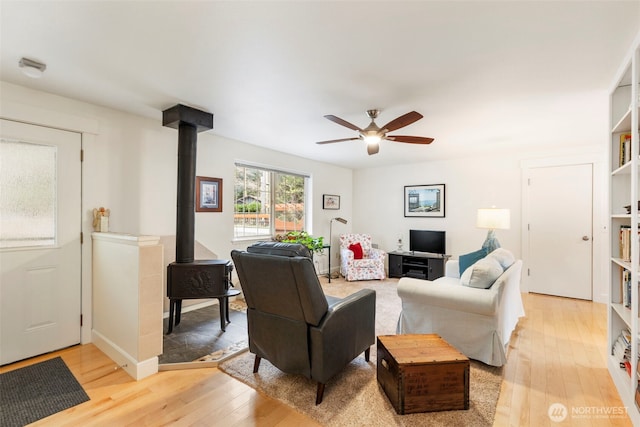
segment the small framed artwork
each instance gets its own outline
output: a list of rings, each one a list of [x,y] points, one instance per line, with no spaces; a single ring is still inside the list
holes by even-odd
[[[196,176],[196,212],[222,212],[222,179],[218,178],[215,178]]]
[[[334,210],[339,210],[340,208],[340,196],[336,195],[332,195],[324,194],[323,197],[323,209]]]
[[[435,185],[412,185],[404,187],[404,217],[445,217],[445,184],[437,184]]]

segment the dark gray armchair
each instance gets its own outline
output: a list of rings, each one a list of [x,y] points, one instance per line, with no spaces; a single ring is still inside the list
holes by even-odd
[[[366,289],[341,299],[325,295],[321,287],[308,250],[304,245],[269,242],[264,242],[249,247],[246,251],[231,251],[232,256],[248,308],[247,315],[248,322],[249,350],[255,354],[254,373],[258,371],[261,358],[265,359],[284,372],[302,375],[317,382],[316,404],[321,403],[326,382],[339,372],[363,351],[368,362],[371,348],[375,341],[375,291]]]

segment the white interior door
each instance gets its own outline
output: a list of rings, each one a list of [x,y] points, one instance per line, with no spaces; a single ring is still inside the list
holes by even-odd
[[[592,164],[586,164],[534,168],[530,169],[528,191],[528,227],[529,257],[528,264],[529,290],[533,292],[559,296],[592,300]]]
[[[0,364],[5,364],[80,343],[81,285],[81,163],[80,158],[81,134],[11,121],[0,120]]]

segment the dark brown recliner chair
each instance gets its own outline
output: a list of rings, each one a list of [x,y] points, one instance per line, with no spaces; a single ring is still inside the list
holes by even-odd
[[[318,382],[316,404],[321,403],[326,382],[364,351],[367,362],[369,361],[370,347],[375,341],[375,290],[364,289],[342,299],[324,295],[312,262],[309,250],[304,245],[269,242],[264,242],[249,247],[246,251],[231,251],[232,256],[248,308],[247,315],[248,322],[249,350],[255,354],[254,373],[258,371],[261,358],[266,359],[283,372],[302,375]]]

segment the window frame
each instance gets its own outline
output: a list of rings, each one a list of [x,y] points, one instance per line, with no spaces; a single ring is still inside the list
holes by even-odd
[[[280,174],[299,177],[303,178],[304,187],[303,191],[304,209],[304,225],[303,230],[312,235],[312,209],[311,202],[312,198],[310,194],[312,177],[310,173],[263,164],[239,160],[234,161],[234,207],[233,212],[234,218],[233,241],[252,241],[271,240],[278,234],[275,226],[276,174]],[[269,185],[269,202],[271,209],[269,216],[269,233],[262,235],[257,234],[248,236],[240,236],[236,234],[236,226],[235,222],[236,208],[235,189],[237,183],[235,173],[237,167],[249,168],[256,169],[270,174]]]

